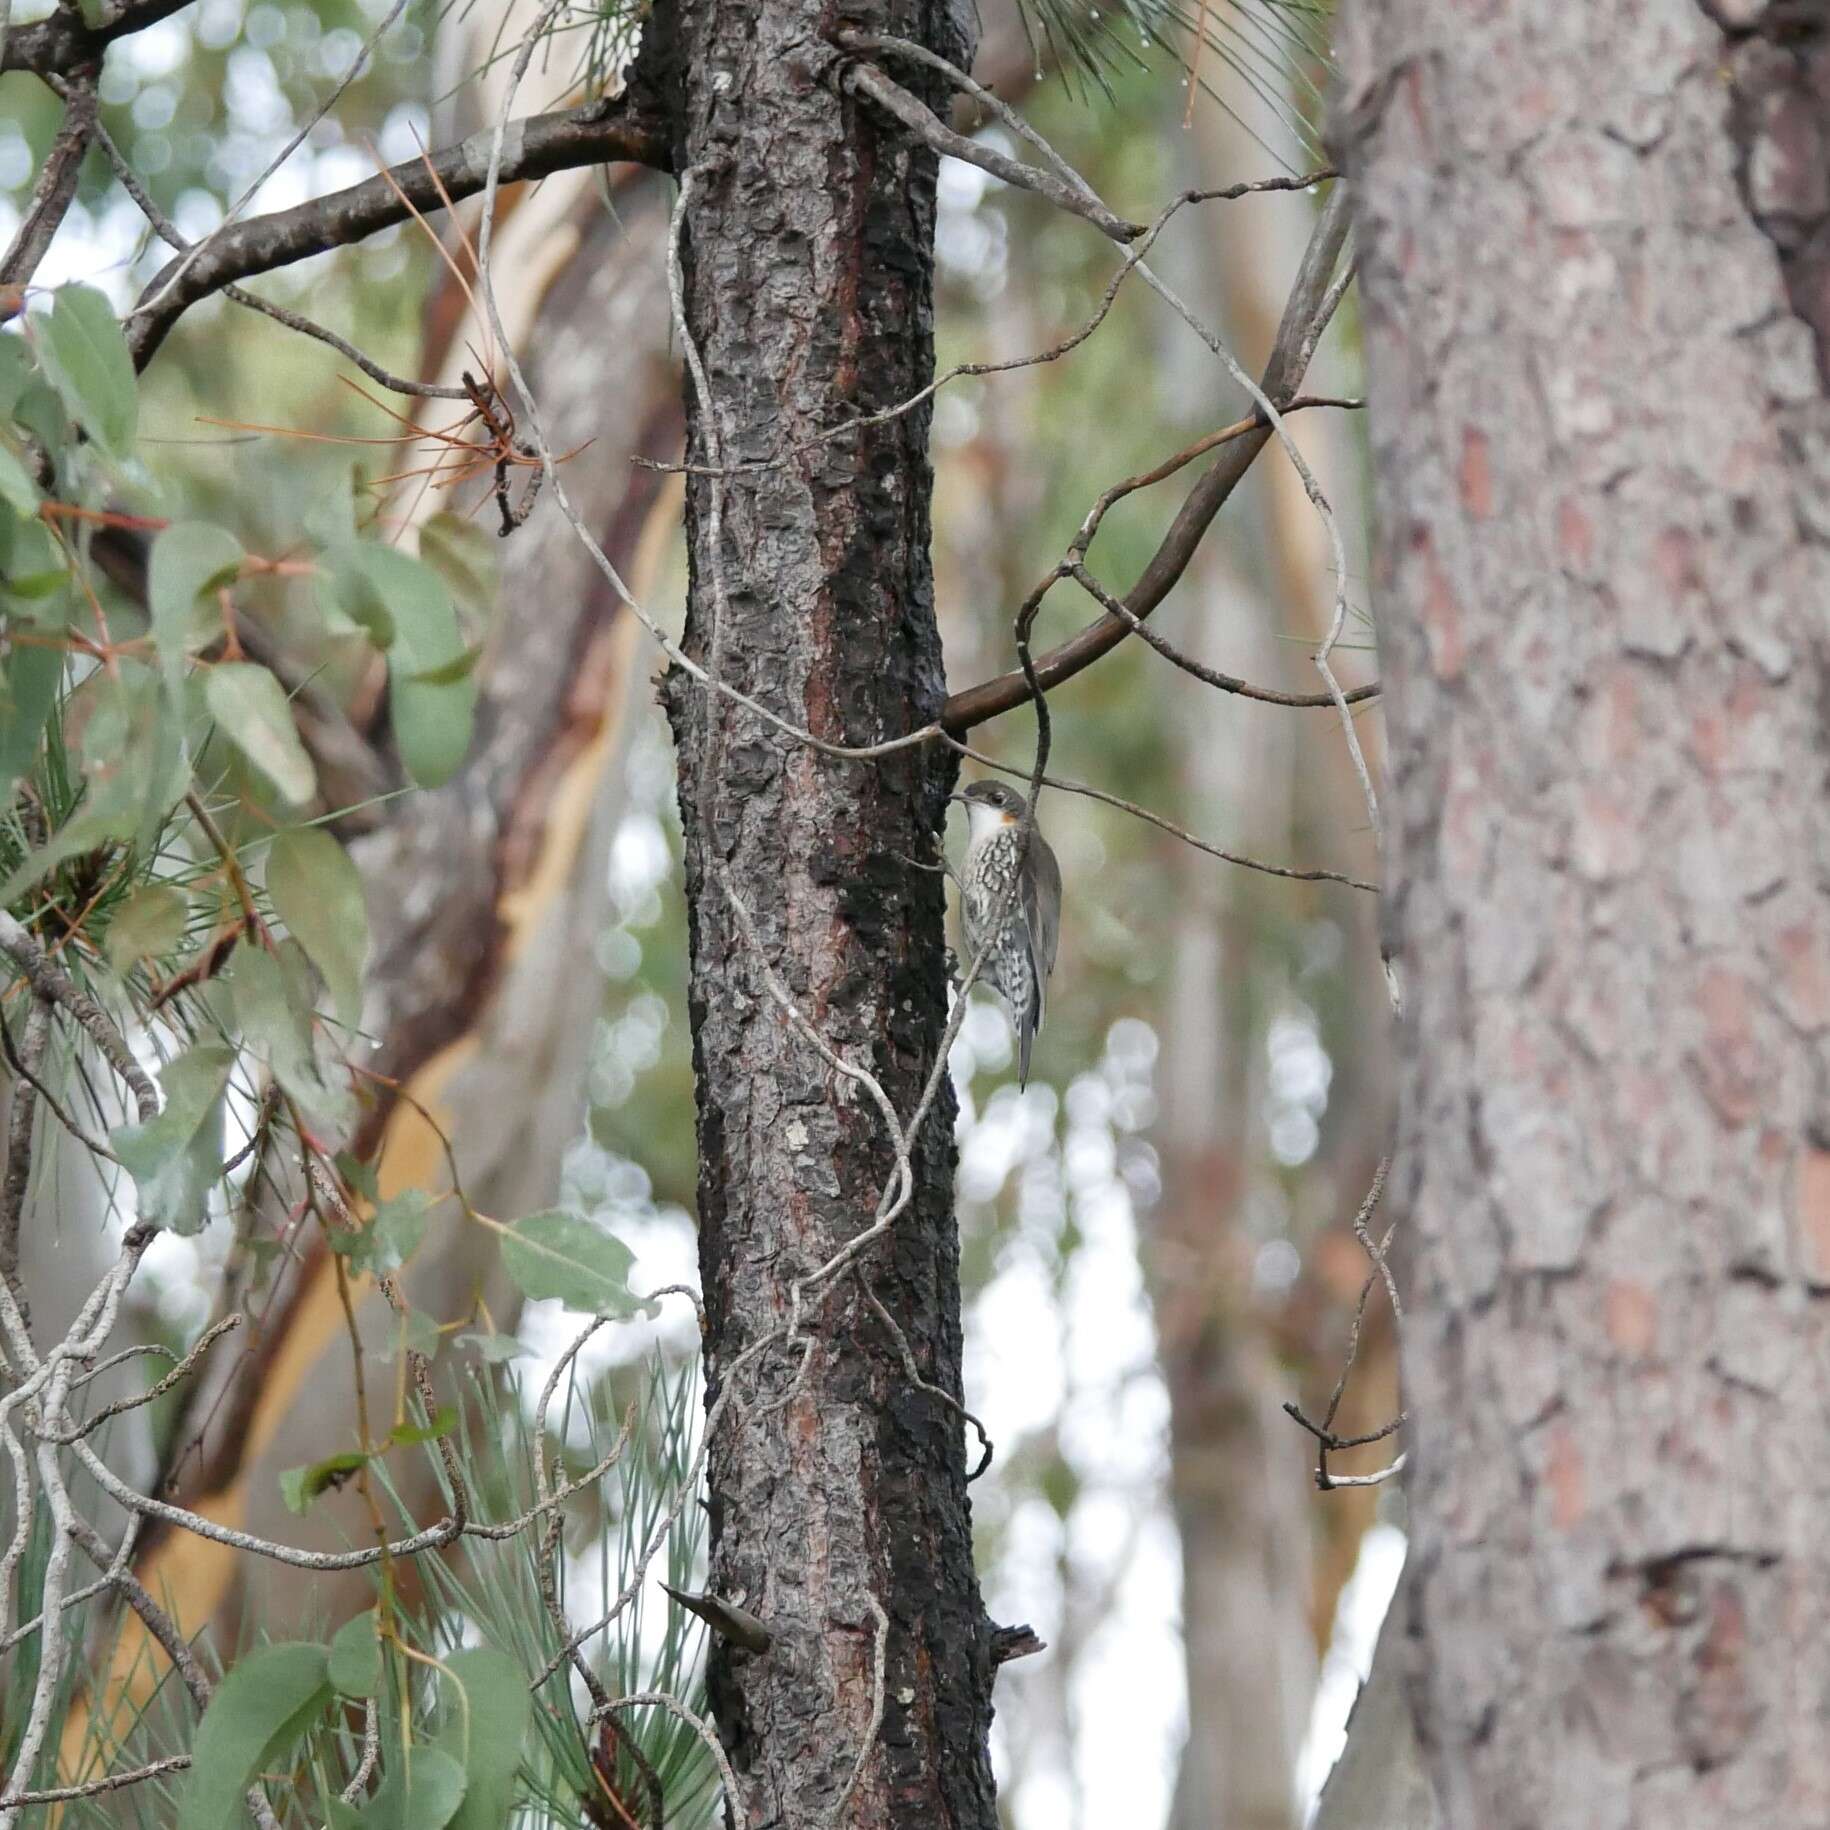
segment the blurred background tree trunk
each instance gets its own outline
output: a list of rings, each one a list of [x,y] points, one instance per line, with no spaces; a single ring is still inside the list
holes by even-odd
[[[374,1164],[383,1197],[413,1186],[441,1193],[451,1181],[439,1132],[451,1141],[467,1193],[481,1212],[514,1215],[552,1204],[568,1147],[583,1131],[590,1050],[601,1015],[595,945],[608,917],[608,847],[618,817],[624,743],[649,686],[641,633],[551,499],[499,547],[503,581],[479,674],[478,738],[461,772],[442,789],[389,801],[351,848],[365,875],[374,941],[365,1026],[380,1044],[365,1066],[402,1086],[402,1098],[382,1098],[357,1147]],[[505,192],[492,256],[501,313],[541,405],[556,452],[583,447],[565,472],[575,505],[638,593],[654,582],[678,526],[679,484],[631,459],[677,457],[681,428],[678,362],[670,348],[663,253],[670,186],[652,173],[573,171]],[[314,1241],[279,1282],[266,1314],[227,1343],[179,1427],[170,1477],[183,1504],[261,1535],[326,1547],[367,1529],[352,1494],[328,1496],[302,1521],[284,1511],[277,1474],[348,1446],[354,1413],[351,1351],[326,1252]],[[482,1293],[498,1326],[513,1329],[518,1303],[499,1271],[494,1237],[455,1218],[435,1229],[405,1275],[412,1305],[445,1322],[469,1316]],[[247,1566],[198,1538],[148,1536],[140,1573],[188,1630],[235,1634]],[[426,375],[449,385],[488,345],[447,271],[428,299]],[[267,1585],[261,1621],[279,1634],[365,1606],[371,1587],[362,1577]],[[484,66],[502,19],[473,12],[445,21],[460,69]],[[505,65],[498,59],[483,79],[458,90],[448,124],[461,136],[492,116]],[[407,1504],[437,1507],[429,1462],[401,1469]],[[372,1295],[358,1311],[365,1337],[385,1328],[385,1304]],[[425,401],[422,425],[447,425],[461,409]],[[442,491],[411,500],[416,521],[450,504]],[[130,1621],[115,1666],[126,1673],[140,1648]],[[521,102],[551,107],[536,66]],[[493,506],[477,524],[493,533]]]
[[[1337,1601],[1378,1503],[1372,1490],[1315,1494],[1306,1469],[1310,1446],[1280,1407],[1333,1381],[1362,1262],[1346,1227],[1381,1151],[1389,1115],[1377,1062],[1386,1038],[1372,899],[1342,888],[1273,881],[1166,842],[1161,866],[1173,884],[1174,942],[1160,1006],[1162,1195],[1147,1239],[1160,1352],[1171,1403],[1171,1493],[1181,1548],[1188,1727],[1171,1820],[1174,1830],[1284,1830],[1301,1822],[1295,1776]],[[1220,698],[1158,664],[1175,707],[1178,818],[1253,855],[1281,861],[1306,853],[1354,864],[1367,850],[1363,801],[1337,737],[1315,714]],[[1273,448],[1228,507],[1228,535],[1200,553],[1169,630],[1183,650],[1257,680],[1307,691],[1305,647],[1319,638],[1329,560],[1325,538],[1293,468]],[[1187,284],[1248,366],[1263,361],[1314,219],[1308,199],[1271,197],[1203,222]],[[1354,429],[1329,415],[1292,422],[1346,527],[1359,520]],[[1241,123],[1216,108],[1193,113],[1188,182],[1215,185],[1260,157]],[[1351,1395],[1356,1415],[1393,1401],[1389,1333],[1376,1332]],[[1326,393],[1339,384],[1324,357],[1309,385]]]
[[[1826,605],[1830,600],[1829,40],[1823,7],[1452,6],[1445,0],[1389,0],[1344,12],[1345,129],[1362,253],[1392,756],[1390,922],[1405,988],[1396,1205],[1412,1238],[1404,1365],[1414,1433],[1411,1676],[1422,1741],[1451,1824],[1807,1824],[1830,1818],[1830,1575],[1821,1438],[1830,1253],[1830,913]]]

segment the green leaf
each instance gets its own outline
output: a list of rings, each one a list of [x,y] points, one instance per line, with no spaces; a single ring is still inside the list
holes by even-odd
[[[337,1171],[348,1188],[373,1203],[379,1200],[376,1174],[373,1165],[360,1159],[352,1151],[339,1151],[334,1159]]]
[[[0,446],[0,498],[9,504],[22,516],[29,517],[35,515],[38,507],[39,493],[35,482],[18,458],[4,446]]]
[[[239,1661],[220,1683],[200,1723],[192,1747],[193,1762],[179,1808],[178,1830],[239,1830],[245,1819],[244,1794],[260,1772],[284,1756],[331,1700],[325,1647],[313,1644],[284,1643],[265,1646]]]
[[[471,1347],[485,1364],[502,1364],[527,1355],[530,1351],[526,1344],[513,1335],[469,1333],[457,1337],[456,1346]]]
[[[111,918],[104,942],[110,963],[123,972],[140,959],[172,953],[181,945],[187,928],[188,901],[182,890],[171,884],[154,884],[135,890]]]
[[[36,644],[12,645],[0,683],[0,804],[10,803],[12,785],[32,768],[38,753],[40,738],[56,698],[65,659],[59,648]]]
[[[67,285],[59,290],[51,313],[36,324],[36,343],[42,367],[71,414],[108,456],[123,460],[131,454],[137,425],[137,384],[131,357],[120,325],[105,295],[89,286]]]
[[[407,769],[419,786],[436,787],[457,771],[469,747],[476,696],[476,684],[467,675],[442,684],[428,679],[460,662],[466,650],[449,594],[435,571],[392,548],[364,545],[353,548],[366,578],[390,610],[396,631],[390,658],[390,713],[396,740]]]
[[[492,621],[498,590],[497,543],[476,521],[443,510],[421,525],[419,540],[419,558],[438,575],[461,617],[468,620],[473,630],[482,630]]]
[[[323,977],[339,1021],[352,1030],[360,1020],[362,976],[369,948],[368,914],[360,875],[341,845],[325,831],[307,828],[282,831],[268,853],[266,881],[275,909]]]
[[[380,1204],[360,1228],[340,1229],[331,1235],[331,1249],[347,1257],[352,1271],[373,1275],[395,1271],[411,1257],[423,1237],[431,1201],[426,1191],[412,1187]]]
[[[268,669],[254,664],[224,662],[209,670],[205,699],[212,716],[257,770],[295,807],[310,802],[316,790],[315,769],[298,736],[284,689]]]
[[[343,1451],[306,1466],[283,1470],[278,1477],[282,1497],[289,1510],[301,1516],[308,1512],[315,1500],[327,1491],[340,1488],[347,1479],[367,1464],[371,1457],[359,1451]]]
[[[407,1753],[405,1765],[397,1764],[386,1773],[383,1783],[359,1818],[364,1830],[446,1830],[465,1796],[466,1772],[459,1762],[438,1748],[415,1744]]]
[[[303,963],[296,942],[286,941],[272,954],[257,947],[241,947],[225,979],[233,1000],[234,1017],[249,1047],[266,1063],[283,1089],[328,1129],[337,1129],[346,1113],[348,1096],[327,1084],[319,1071],[313,1037],[307,974],[288,970],[288,952]]]
[[[389,1434],[388,1443],[390,1447],[415,1446],[435,1440],[451,1431],[456,1426],[457,1414],[453,1406],[441,1406],[429,1422],[423,1425],[400,1425]]]
[[[378,1631],[378,1616],[374,1610],[369,1610],[346,1623],[331,1640],[327,1673],[331,1683],[341,1695],[365,1699],[376,1697],[380,1691],[383,1677],[382,1648]]]
[[[351,541],[326,553],[318,568],[317,581],[320,604],[334,633],[353,633],[360,629],[376,649],[386,652],[395,642],[396,622],[384,592],[385,563],[379,570],[369,564],[370,555],[383,550],[370,543]]]
[[[435,1355],[441,1338],[439,1326],[432,1317],[417,1309],[410,1309],[396,1323],[386,1342],[376,1348],[376,1357],[391,1364],[403,1350],[419,1354],[429,1359]]]
[[[469,678],[482,654],[482,645],[479,643],[465,650],[454,659],[441,665],[406,677],[406,683],[433,686],[453,685]]]
[[[4,564],[0,569],[0,591],[7,601],[9,618],[18,617],[46,629],[61,630],[68,626],[73,600],[70,565],[41,520],[11,521]]]
[[[462,1762],[467,1782],[461,1807],[450,1820],[451,1830],[499,1830],[510,1821],[522,1749],[532,1713],[527,1677],[513,1659],[490,1646],[456,1652],[447,1659],[441,1698],[461,1689],[463,1705],[454,1698],[437,1745]]]
[[[208,1194],[217,1179],[220,1161],[221,1098],[236,1055],[224,1043],[198,1043],[166,1066],[160,1076],[164,1105],[155,1117],[143,1123],[116,1128],[110,1135],[111,1146],[137,1184],[139,1218],[145,1223],[182,1234],[196,1233],[206,1223]]]
[[[634,1259],[628,1248],[618,1239],[579,1215],[551,1209],[517,1221],[502,1238],[503,1261],[513,1280],[528,1300],[559,1299],[566,1308],[585,1313],[627,1316],[642,1306],[629,1290],[625,1279]]]
[[[197,628],[194,613],[200,598],[237,574],[243,558],[241,546],[227,531],[207,523],[174,523],[159,534],[153,544],[148,575],[148,595],[153,635],[169,693],[176,700],[188,646],[204,632]],[[212,609],[210,621],[213,628],[217,620]]]
[[[34,372],[28,346],[23,338],[15,336],[0,336],[0,419],[12,417],[16,406],[33,378]]]

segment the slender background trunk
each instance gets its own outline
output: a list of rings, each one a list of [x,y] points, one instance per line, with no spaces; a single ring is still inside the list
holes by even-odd
[[[1805,1824],[1830,1818],[1830,1559],[1823,1438],[1830,1261],[1830,818],[1825,605],[1830,599],[1829,51],[1824,7],[1735,4],[1450,6],[1446,0],[1387,0],[1343,12],[1350,154],[1363,268],[1381,544],[1378,575],[1392,748],[1390,918],[1406,989],[1396,1203],[1414,1244],[1404,1363],[1415,1434],[1411,1643],[1419,1730],[1450,1823],[1487,1826]]]
[[[726,679],[826,740],[856,745],[912,729],[936,713],[944,688],[930,577],[927,412],[912,412],[843,440],[801,448],[844,418],[898,402],[930,378],[934,158],[842,89],[825,8],[809,0],[740,6],[681,6],[679,170],[693,172],[684,311],[708,372],[726,464],[724,503],[725,603],[714,596],[710,477],[688,479],[689,649],[703,661],[721,615]],[[714,1586],[766,1620],[775,1642],[762,1658],[720,1646],[709,1674],[718,1720],[751,1824],[833,1822],[860,1824],[995,1823],[987,1740],[991,1662],[971,1547],[959,1415],[913,1382],[861,1289],[874,1289],[905,1335],[924,1382],[960,1392],[958,1245],[952,1211],[953,1099],[945,1084],[915,1152],[916,1193],[887,1240],[808,1307],[806,1367],[799,1347],[771,1351],[714,1432],[708,1473]],[[895,1163],[882,1119],[863,1090],[827,1067],[772,1000],[714,871],[714,852],[750,911],[767,961],[832,1047],[870,1068],[905,1121],[933,1064],[945,1012],[941,878],[904,861],[930,855],[951,763],[928,749],[862,765],[821,758],[674,672],[667,693],[680,753],[692,954],[690,1006],[699,1094],[699,1213],[709,1395],[716,1399],[738,1353],[787,1319],[790,1287],[870,1223]],[[969,14],[920,0],[858,6],[847,19],[970,61]],[[726,725],[710,806],[700,799],[700,770],[714,715]],[[874,1730],[874,1663],[885,1655],[882,1731]],[[707,462],[707,426],[693,415],[688,451]],[[899,72],[945,111],[946,99],[915,72]]]

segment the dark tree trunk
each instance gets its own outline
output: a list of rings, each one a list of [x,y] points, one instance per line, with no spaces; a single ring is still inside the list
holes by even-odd
[[[843,62],[823,37],[832,16],[817,0],[774,0],[743,7],[688,0],[677,13],[678,169],[694,173],[685,259],[685,315],[708,372],[727,466],[724,508],[725,604],[714,597],[708,476],[688,479],[689,651],[703,661],[722,613],[725,679],[824,740],[859,745],[912,729],[936,715],[944,686],[930,575],[927,414],[913,411],[846,440],[795,449],[845,418],[902,400],[931,375],[934,158],[842,88]],[[914,1383],[859,1287],[868,1283],[903,1330],[923,1381],[957,1395],[961,1352],[950,1089],[944,1087],[918,1142],[915,1197],[862,1266],[808,1304],[810,1351],[772,1349],[722,1414],[708,1462],[714,1586],[764,1618],[775,1639],[765,1656],[720,1648],[711,1672],[716,1712],[752,1824],[993,1825],[996,1817],[987,1749],[992,1661],[972,1559],[960,1416]],[[822,1061],[773,1001],[714,870],[713,848],[752,915],[768,963],[830,1045],[875,1074],[906,1121],[933,1065],[946,1010],[941,879],[904,861],[931,855],[950,764],[928,749],[863,764],[825,759],[675,672],[666,692],[680,753],[692,958],[690,1001],[699,1096],[700,1218],[708,1384],[715,1399],[741,1351],[788,1320],[791,1287],[872,1222],[895,1157],[869,1096]],[[966,18],[938,0],[881,0],[849,9],[848,24],[914,38],[962,63],[970,56]],[[882,1729],[873,1738],[875,1599],[889,1619]],[[713,716],[725,724],[711,806],[698,793]],[[707,430],[694,412],[689,456],[708,461]]]
[[[1377,571],[1393,761],[1389,913],[1409,1003],[1400,1041],[1400,1161],[1393,1192],[1415,1268],[1403,1356],[1414,1431],[1412,1649],[1418,1730],[1452,1825],[1800,1825],[1830,1822],[1830,1566],[1824,1372],[1830,1328],[1830,752],[1825,604],[1830,602],[1830,7],[1771,3],[1451,5],[1450,0],[1384,0],[1342,14],[1382,547]]]

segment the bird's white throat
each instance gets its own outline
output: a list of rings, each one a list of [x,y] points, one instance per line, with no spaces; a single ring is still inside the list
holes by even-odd
[[[969,844],[975,846],[1017,824],[1015,817],[986,803],[973,801],[967,803],[969,826]]]

